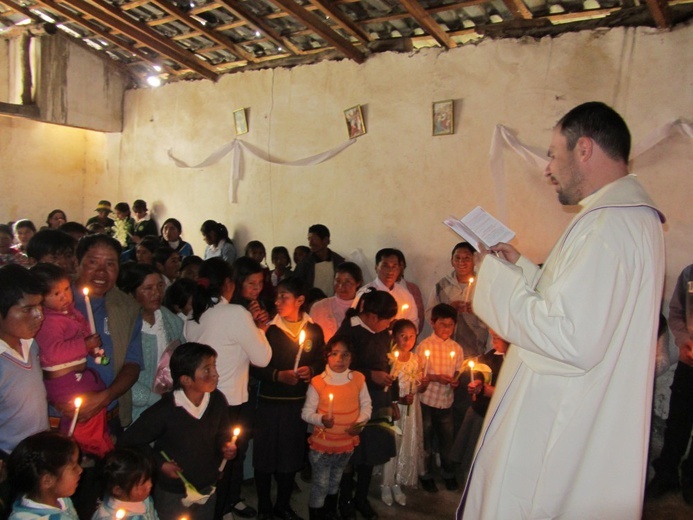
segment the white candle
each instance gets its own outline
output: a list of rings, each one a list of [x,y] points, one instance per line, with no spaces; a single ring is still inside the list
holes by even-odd
[[[75,409],[71,424],[69,429],[68,436],[72,436],[74,432],[76,425],[81,405],[83,403],[83,399],[81,397],[77,397],[74,402]]]
[[[241,430],[239,427],[237,427],[233,429],[232,434],[233,435],[230,442],[231,446],[235,447],[237,439],[240,434]],[[226,465],[227,461],[227,459],[223,459],[218,469],[219,473],[223,471]]]
[[[465,303],[470,301],[471,289],[474,282],[474,278],[470,278],[464,295],[464,299]]]
[[[454,362],[455,352],[453,351],[450,352],[450,356],[452,367],[452,376],[454,376],[455,371],[455,367]]]
[[[473,382],[474,380],[474,368],[475,364],[474,361],[469,361],[468,365],[470,368],[470,381]]]
[[[392,362],[392,366],[390,374],[391,377],[395,377],[396,372],[398,367],[398,360],[400,353],[398,350],[395,350],[394,353],[395,360]]]
[[[333,417],[333,404],[334,396],[331,392],[329,395],[328,419],[332,419]]]
[[[91,333],[94,334],[96,333],[96,329],[95,324],[93,312],[91,305],[90,299],[88,295],[89,293],[89,289],[85,287],[83,290],[83,292],[85,299],[85,304],[87,312],[87,315]]]
[[[295,361],[294,368],[294,372],[297,372],[300,360],[301,354],[303,350],[303,345],[305,341],[305,331],[301,330],[299,337],[299,346]]]
[[[424,371],[423,376],[426,377],[428,373],[428,369],[430,356],[431,354],[430,350],[426,349],[424,353],[426,359],[424,367]]]

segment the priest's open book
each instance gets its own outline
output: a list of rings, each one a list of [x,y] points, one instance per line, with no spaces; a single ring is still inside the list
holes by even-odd
[[[449,227],[470,244],[478,251],[480,250],[480,244],[488,248],[500,242],[508,242],[515,237],[515,233],[502,223],[479,206],[478,206],[459,220],[453,217],[448,217],[443,223]]]

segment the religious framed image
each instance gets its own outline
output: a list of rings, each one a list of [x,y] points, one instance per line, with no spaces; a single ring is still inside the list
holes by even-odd
[[[446,135],[454,134],[454,122],[453,118],[454,110],[454,100],[446,100],[442,101],[434,102],[432,108],[432,114],[433,136]]]
[[[357,105],[344,111],[348,132],[350,140],[360,136],[366,134],[366,129],[361,108],[361,105]]]
[[[246,116],[246,108],[242,108],[233,111],[234,122],[236,135],[241,135],[249,132],[248,128]]]

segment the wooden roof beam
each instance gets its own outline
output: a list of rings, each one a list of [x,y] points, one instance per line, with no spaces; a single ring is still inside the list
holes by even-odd
[[[512,14],[515,19],[520,19],[529,20],[533,18],[532,14],[526,5],[522,0],[503,0],[504,3],[509,10]]]
[[[152,0],[152,3],[168,13],[174,16],[180,21],[197,31],[201,32],[211,40],[227,48],[229,52],[248,61],[255,61],[255,56],[244,49],[220,33],[208,28],[203,24],[191,17],[175,6],[168,2],[160,0]]]
[[[421,5],[417,0],[398,0],[402,5],[421,26],[441,45],[448,49],[457,47],[457,44],[443,29]]]
[[[663,29],[671,28],[672,22],[671,12],[668,5],[667,0],[646,0],[647,6],[658,28]]]
[[[313,30],[317,34],[335,48],[347,57],[359,63],[363,63],[366,57],[364,53],[355,47],[352,43],[335,31],[315,15],[305,8],[299,5],[292,0],[271,0],[272,3],[289,12],[302,23]]]
[[[122,11],[101,0],[90,0],[94,5],[89,4],[81,0],[68,0],[71,6],[95,17],[105,24],[115,29],[129,38],[139,42],[174,61],[179,63],[208,79],[216,80],[218,75],[211,65],[196,59],[192,55],[177,44],[164,37],[146,25],[140,24]]]
[[[260,17],[256,15],[250,10],[245,7],[242,3],[236,0],[218,0],[219,5],[230,11],[234,16],[246,21],[246,24],[253,30],[263,33],[268,40],[278,47],[286,47],[293,53],[299,55],[303,52],[287,38],[283,37]]]
[[[325,15],[333,18],[336,24],[340,26],[347,32],[363,43],[367,43],[371,41],[370,36],[339,8],[323,0],[310,0],[311,4],[312,4],[322,11]]]

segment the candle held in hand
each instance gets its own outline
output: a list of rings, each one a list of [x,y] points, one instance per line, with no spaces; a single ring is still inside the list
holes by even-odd
[[[430,356],[431,354],[430,350],[426,349],[424,353],[426,360],[425,362],[423,376],[426,377],[428,373],[428,369]]]
[[[329,395],[328,419],[332,419],[333,417],[333,406],[334,396],[331,392]]]
[[[303,345],[305,341],[306,337],[306,333],[302,329],[299,335],[299,345],[298,350],[295,361],[294,368],[294,372],[297,372],[300,360],[301,354],[303,350]]]
[[[474,282],[474,277],[470,278],[466,289],[464,295],[464,299],[465,303],[471,302],[470,301],[470,299],[472,286]]]
[[[450,356],[452,367],[452,375],[454,378],[455,370],[455,364],[454,360],[455,356],[455,352],[453,351],[450,352]]]
[[[238,426],[232,430],[232,437],[230,441],[231,446],[236,447],[236,442],[240,434],[241,430]],[[226,459],[223,459],[218,469],[219,473],[223,471],[226,465],[227,461]]]
[[[85,299],[85,304],[87,312],[88,321],[90,328],[91,334],[95,334],[96,330],[93,312],[90,299],[88,295],[89,293],[89,289],[85,287],[83,290],[83,292]]]
[[[76,397],[74,402],[75,410],[69,430],[68,436],[72,436],[74,432],[76,425],[79,413],[80,408],[84,400],[80,397]]]
[[[395,377],[397,369],[398,369],[398,360],[400,353],[398,350],[395,350],[393,354],[395,359],[393,360],[390,375],[391,377]]]

